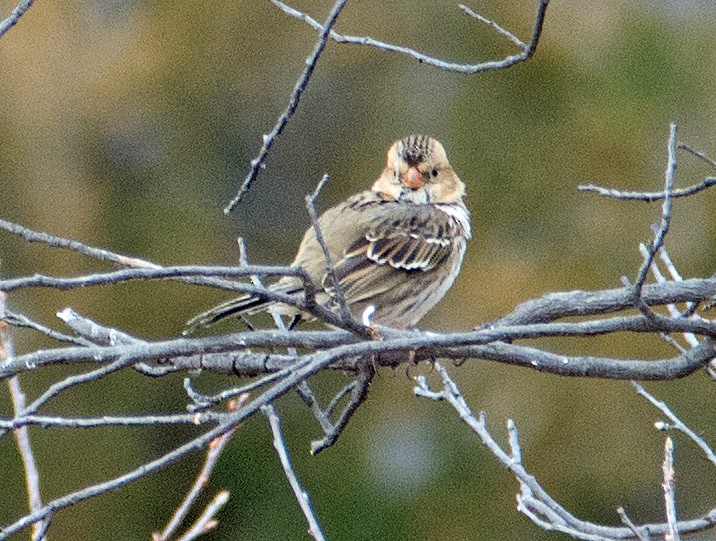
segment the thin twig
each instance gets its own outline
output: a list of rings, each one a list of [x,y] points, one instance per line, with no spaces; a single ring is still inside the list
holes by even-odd
[[[27,426],[23,425],[13,429],[14,434],[17,446],[22,462],[25,474],[25,481],[30,512],[34,512],[38,510],[42,507],[42,501],[40,493],[40,477],[29,437],[29,432]],[[12,400],[14,412],[16,416],[22,416],[25,403],[25,396],[20,385],[18,377],[14,376],[7,381]],[[43,524],[41,522],[33,524],[33,541],[39,539],[40,530],[43,529]],[[4,347],[7,351],[10,347],[6,340]]]
[[[336,426],[329,420],[336,398],[332,401],[326,411],[322,410],[308,381],[303,380],[296,387],[296,392],[309,407],[326,435],[332,435],[329,445],[335,442],[339,435],[345,427],[352,414],[358,406],[365,398],[368,390],[353,407],[349,404]],[[319,242],[323,249],[326,260],[327,272],[333,274],[333,264],[320,232],[315,212],[314,201],[327,181],[329,177],[325,174],[313,194],[306,199],[307,208]],[[243,239],[239,238],[240,264],[244,266],[248,265],[248,257]],[[274,323],[279,330],[285,332],[287,328],[281,316],[276,313],[271,313]],[[258,288],[263,285],[258,275],[252,275],[251,280]],[[287,350],[290,355],[297,355],[297,349],[289,347]],[[357,384],[357,380],[347,386],[352,388]],[[343,390],[337,394],[342,397]],[[340,285],[338,291],[341,296]],[[314,452],[312,445],[312,453]]]
[[[612,198],[623,200],[633,200],[651,202],[665,199],[667,195],[666,191],[656,192],[641,192],[627,191],[599,186],[592,184],[578,185],[578,191],[595,192],[602,196]],[[690,196],[708,188],[716,184],[716,177],[706,177],[704,181],[682,189],[673,189],[671,192],[671,198],[677,198]],[[703,161],[714,169],[716,169],[716,161],[712,160],[702,151],[695,150],[681,141],[677,141],[675,148],[685,151]]]
[[[31,276],[4,279],[0,280],[0,290],[9,291],[33,287],[47,287],[63,290],[120,283],[135,280],[178,279],[190,277],[195,280],[194,284],[217,285],[207,278],[213,277],[238,277],[256,274],[267,276],[291,276],[304,279],[307,274],[299,267],[283,267],[261,266],[248,268],[232,267],[213,267],[189,265],[185,266],[141,268],[131,268],[112,271],[95,273],[73,277],[57,277],[38,274]],[[225,289],[260,295],[269,295],[273,292],[267,290],[260,290],[254,286],[237,282],[227,282],[218,286]]]
[[[216,423],[221,422],[227,418],[227,414],[218,412],[202,412],[200,413],[141,415],[135,415],[117,416],[105,415],[98,417],[71,417],[56,415],[26,414],[18,415],[10,419],[0,419],[0,427],[4,430],[0,435],[4,435],[4,431],[13,430],[19,427],[30,425],[37,425],[42,427],[89,428],[112,426],[137,426],[182,425],[199,425],[207,423]]]
[[[459,3],[458,7],[468,15],[487,25],[517,46],[522,51],[526,50],[529,46],[510,32],[494,21],[483,16],[475,12],[467,6]]]
[[[335,409],[344,397],[354,390],[357,385],[358,385],[358,381],[355,379],[348,384],[343,387],[339,392],[335,394],[326,407],[325,412],[328,416],[332,415]]]
[[[671,259],[668,250],[663,246],[659,253],[659,257],[666,268],[672,281],[682,282],[684,279],[679,272]],[[681,313],[681,317],[690,317],[695,316],[699,318],[701,317],[696,314],[699,304],[697,301],[692,303],[688,303],[686,308]],[[690,345],[695,346],[699,342],[686,338]]]
[[[626,513],[625,509],[622,507],[618,507],[617,512],[623,524],[629,528],[635,537],[639,541],[650,541],[646,534],[642,533],[639,529],[631,520]]]
[[[170,279],[200,285],[205,285],[248,294],[264,299],[293,306],[314,316],[329,324],[342,328],[348,325],[326,308],[316,303],[312,295],[313,287],[310,278],[302,268],[297,266],[285,267],[262,266],[242,267],[177,266],[177,267],[143,268],[133,268],[66,278],[41,275],[27,276],[0,280],[0,290],[9,291],[34,287],[44,287],[64,290],[121,283],[136,280]],[[292,276],[301,279],[304,287],[305,295],[298,296],[290,295],[236,281],[219,280],[213,277],[249,276],[253,274],[268,276]]]
[[[348,403],[335,423],[322,439],[311,442],[311,454],[315,455],[334,444],[340,436],[354,414],[367,397],[371,382],[375,373],[374,367],[369,363],[363,363],[357,377],[347,388],[350,388],[352,392]],[[335,407],[336,402],[333,400],[327,409],[328,413]],[[343,396],[343,390],[338,395]]]
[[[215,528],[219,522],[214,518],[217,512],[228,502],[230,494],[227,490],[222,490],[217,493],[194,523],[177,541],[191,541],[208,532]]]
[[[12,326],[22,328],[32,329],[42,334],[58,341],[71,343],[82,346],[90,346],[95,344],[83,338],[65,334],[35,321],[24,315],[19,313],[6,310],[3,317],[5,322]]]
[[[203,489],[208,483],[212,472],[218,458],[231,437],[241,425],[237,423],[233,428],[209,443],[205,462],[194,483],[181,504],[177,509],[162,532],[155,532],[152,537],[153,541],[168,541],[184,520],[192,506]],[[204,528],[213,515],[205,512],[202,516],[203,520],[188,531],[203,532]],[[249,397],[245,394],[229,404],[229,411],[235,411],[243,405]],[[215,514],[228,499],[228,491],[219,499],[222,501],[221,505],[210,505],[208,509],[212,509]],[[185,539],[193,539],[196,535],[190,538],[186,532]]]
[[[263,168],[267,156],[276,139],[283,131],[286,125],[298,107],[301,97],[307,86],[321,54],[325,47],[331,30],[345,5],[348,0],[336,0],[320,32],[312,52],[306,59],[304,68],[295,85],[287,106],[279,117],[277,122],[271,132],[263,136],[263,143],[258,155],[250,162],[251,168],[244,180],[237,194],[223,211],[228,215],[240,201],[243,196],[251,187],[259,172]]]
[[[707,164],[712,168],[716,170],[716,161],[713,160],[706,155],[705,152],[693,149],[693,148],[681,141],[678,141],[678,148],[685,151],[703,161]]]
[[[666,248],[662,246],[662,248],[659,252],[660,258],[670,272],[672,280],[677,281],[684,281],[681,277],[671,261]],[[662,273],[654,260],[651,267],[651,271],[657,283],[663,283],[667,281],[666,277]],[[675,304],[671,303],[666,305],[667,310],[672,318],[680,318],[685,316],[678,308]],[[684,340],[692,347],[698,346],[699,341],[693,333],[683,333]],[[661,333],[663,339],[673,345],[682,352],[685,351],[684,347],[669,335],[665,333]],[[648,257],[648,248],[641,242],[638,248],[643,258]],[[685,317],[699,317],[692,313],[697,303],[692,303],[687,308],[686,312],[691,314]]]
[[[634,285],[634,301],[636,306],[648,317],[655,314],[641,298],[642,289],[645,283],[647,274],[652,264],[654,258],[656,254],[663,245],[664,239],[668,232],[671,220],[672,196],[674,185],[676,166],[677,168],[676,156],[677,134],[678,130],[676,124],[672,123],[670,126],[670,132],[667,145],[668,155],[664,184],[664,192],[665,196],[662,206],[661,221],[653,239],[650,244],[647,257],[639,270]]]
[[[578,185],[578,191],[590,192],[594,192],[602,196],[622,200],[631,200],[648,202],[652,202],[665,199],[666,196],[664,191],[656,192],[623,191],[616,189],[603,187],[592,184]],[[688,197],[706,189],[716,184],[716,177],[706,177],[704,181],[686,188],[674,189],[670,196],[673,198]]]
[[[666,513],[668,529],[668,533],[665,537],[665,541],[680,541],[680,537],[678,525],[678,519],[676,510],[675,491],[674,449],[673,444],[673,440],[669,437],[665,437],[663,469],[663,485],[665,509]]]
[[[81,242],[64,238],[47,233],[35,231],[23,226],[0,218],[0,228],[21,237],[28,242],[38,242],[56,248],[71,250],[94,258],[110,262],[120,267],[139,268],[159,268],[159,266],[149,261],[129,256],[122,255],[105,249],[93,247],[85,244]]]
[[[296,387],[296,391],[299,396],[309,407],[321,426],[324,427],[326,422],[326,418],[321,409],[308,381],[305,380],[298,383]],[[245,244],[242,238],[238,238],[238,242],[240,263],[243,267],[248,265],[248,255]],[[283,332],[287,331],[286,325],[281,315],[275,312],[270,312],[276,328]],[[253,284],[258,287],[262,287],[261,278],[257,275],[252,275],[251,278]],[[298,356],[297,348],[290,347],[286,349],[289,355]],[[290,368],[285,374],[290,373]],[[312,298],[315,300],[315,292]],[[258,379],[257,383],[262,381]]]
[[[72,250],[85,255],[110,262],[119,267],[134,269],[139,274],[117,275],[123,279],[142,279],[141,268],[148,272],[143,279],[158,278],[168,278],[185,283],[208,286],[247,293],[278,302],[283,302],[268,291],[248,291],[240,285],[223,277],[244,276],[248,273],[270,276],[296,276],[303,282],[306,302],[312,306],[305,310],[317,317],[331,319],[332,314],[313,302],[315,291],[312,283],[302,268],[280,267],[257,267],[250,269],[225,268],[228,272],[221,272],[221,267],[187,266],[188,274],[169,267],[166,275],[162,267],[152,262],[115,253],[105,249],[96,248],[77,241],[33,230],[15,223],[0,219],[0,228],[17,235],[30,242],[39,242],[55,248]],[[44,281],[47,279],[56,281],[58,287],[65,287],[62,279],[32,276],[9,282],[17,287],[48,286]],[[70,279],[66,287],[78,287],[76,282]],[[1,281],[0,290],[7,290],[7,282]],[[332,324],[341,327],[337,317]],[[291,304],[291,298],[284,298],[285,303]],[[100,275],[99,282],[107,278]],[[89,285],[97,285],[90,280]],[[152,274],[152,269],[159,274]],[[40,284],[34,284],[37,279]]]
[[[25,481],[29,508],[31,512],[35,512],[42,507],[42,501],[40,493],[40,478],[30,440],[27,426],[20,426],[12,430],[23,465],[25,476]],[[18,376],[13,376],[7,382],[15,417],[25,415],[26,407],[26,398],[20,384]],[[0,360],[13,357],[13,346],[11,338],[8,332],[4,327],[0,327]],[[43,536],[48,525],[44,521],[33,524],[32,541],[39,541]],[[0,290],[0,320],[5,318],[6,295]]]
[[[519,434],[516,425],[512,419],[507,419],[507,427],[509,442],[512,458],[515,462],[521,464],[522,462],[522,456],[521,447],[519,441]]]
[[[355,321],[349,308],[343,290],[342,285],[336,276],[334,264],[329,250],[324,240],[323,235],[318,220],[318,216],[315,207],[315,201],[321,191],[329,179],[328,175],[324,174],[313,193],[305,196],[305,204],[309,215],[316,240],[321,248],[325,261],[326,274],[327,278],[326,283],[328,283],[333,290],[332,297],[337,303],[340,317],[346,321]]]
[[[128,333],[112,327],[108,327],[78,313],[69,306],[59,311],[55,315],[83,339],[93,345],[98,345],[134,344],[144,342]]]
[[[97,380],[106,375],[117,371],[132,363],[133,359],[120,355],[117,359],[97,369],[81,374],[73,375],[53,384],[39,397],[23,410],[23,418],[31,415],[37,412],[39,408],[50,400],[69,388],[79,384]],[[0,430],[0,438],[5,432]]]
[[[19,20],[32,5],[35,0],[22,0],[13,10],[10,15],[1,22],[0,23],[0,38],[11,28],[16,24]]]
[[[516,479],[520,485],[520,493],[518,497],[518,509],[536,524],[547,530],[561,532],[578,539],[593,541],[601,541],[634,538],[634,531],[629,527],[619,527],[605,526],[584,521],[571,514],[548,494],[534,476],[527,471],[519,459],[521,453],[514,450],[520,446],[516,443],[516,428],[509,429],[511,453],[504,451],[488,430],[484,413],[474,415],[454,382],[440,363],[435,363],[435,369],[442,379],[443,388],[439,391],[431,390],[424,375],[416,378],[417,385],[414,390],[415,394],[429,399],[448,402],[456,411],[460,417],[476,434],[483,444]],[[671,534],[675,531],[684,534],[713,527],[716,522],[716,508],[699,518],[687,521],[677,522],[673,511],[673,521],[659,524],[647,524],[640,526],[641,530],[655,536]],[[673,473],[673,463],[666,465],[665,472],[669,471]],[[665,492],[668,487],[665,480]],[[673,481],[673,475],[669,478]]]
[[[659,400],[646,390],[643,386],[636,382],[632,381],[631,383],[639,395],[648,400],[651,404],[662,412],[670,421],[668,428],[680,431],[695,443],[703,452],[708,460],[716,467],[716,454],[711,447],[702,437],[698,435],[685,424],[668,406],[665,402]],[[665,427],[659,426],[663,429]]]
[[[308,533],[317,541],[323,541],[325,538],[311,503],[309,495],[301,485],[293,468],[292,462],[282,434],[280,418],[279,418],[273,405],[267,404],[261,408],[262,413],[267,417],[273,436],[273,444],[279,456],[286,477],[292,489],[302,511],[309,525]]]
[[[125,485],[173,463],[190,453],[203,448],[211,441],[229,431],[238,423],[244,420],[251,409],[245,409],[229,415],[227,420],[216,427],[178,447],[158,458],[150,461],[131,471],[110,480],[99,483],[60,497],[47,503],[41,508],[0,529],[0,540],[4,540],[16,532],[38,521],[45,519],[58,510],[75,504],[79,502]]]

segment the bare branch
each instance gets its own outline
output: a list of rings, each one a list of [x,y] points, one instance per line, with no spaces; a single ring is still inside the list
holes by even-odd
[[[40,493],[40,478],[29,437],[27,426],[17,426],[13,431],[25,474],[25,482],[30,512],[34,512],[42,507],[42,501]],[[18,376],[13,376],[7,382],[15,416],[22,416],[26,410],[26,398],[20,384]],[[0,360],[13,358],[13,345],[6,328],[0,326]],[[50,516],[44,521],[33,524],[32,541],[40,541],[49,524]],[[0,319],[4,318],[6,295],[0,290]]]
[[[490,323],[491,328],[497,328],[504,325],[516,325],[545,322],[573,316],[588,316],[629,309],[633,306],[629,297],[630,288],[622,288],[599,291],[577,291],[548,293],[540,298],[526,301],[520,304],[511,312]],[[716,295],[716,291],[710,293],[712,283],[710,279],[691,279],[678,282],[668,282],[661,284],[646,284],[642,291],[642,300],[650,306],[674,303],[700,301],[708,298],[709,294]],[[705,294],[702,298],[701,293]]]
[[[678,141],[678,148],[683,150],[706,163],[712,168],[716,171],[716,161],[713,160],[706,155],[705,152],[693,149],[693,148],[681,141]]]
[[[90,346],[94,343],[79,337],[71,336],[58,331],[33,320],[26,316],[6,309],[2,319],[10,325],[15,327],[32,329],[44,335],[59,341],[71,343],[82,346]]]
[[[329,310],[316,303],[311,294],[313,290],[310,279],[301,267],[274,267],[268,266],[232,267],[178,266],[172,267],[134,268],[67,278],[55,277],[38,274],[31,276],[0,280],[0,292],[35,287],[44,287],[64,290],[121,283],[136,280],[172,279],[199,285],[206,285],[253,295],[268,300],[293,306],[339,328],[343,328],[351,326]],[[303,281],[305,295],[299,296],[288,295],[265,288],[234,281],[218,280],[213,277],[249,276],[254,274],[268,276],[295,276]]]
[[[325,538],[310,501],[309,495],[301,485],[293,468],[291,459],[282,434],[280,419],[277,414],[275,408],[271,405],[266,405],[261,408],[262,412],[268,419],[272,431],[274,447],[278,454],[286,476],[302,511],[309,525],[308,533],[317,541],[323,541]]]
[[[306,196],[305,201],[306,206],[317,242],[321,248],[325,260],[326,268],[326,275],[332,291],[332,299],[337,303],[338,307],[339,316],[346,326],[350,327],[354,331],[364,335],[368,335],[369,331],[359,324],[353,316],[349,308],[341,285],[336,275],[333,261],[328,248],[325,243],[318,221],[318,217],[315,207],[315,201],[322,189],[328,181],[329,175],[324,175],[313,193]]]
[[[594,192],[606,197],[624,200],[634,200],[639,201],[652,202],[665,199],[666,195],[663,191],[659,192],[644,192],[624,191],[616,189],[607,188],[591,184],[577,186],[579,191]],[[671,198],[677,198],[691,196],[716,184],[716,177],[707,177],[704,181],[686,188],[676,189],[671,193]]]
[[[87,317],[81,315],[71,308],[67,307],[57,312],[57,317],[90,344],[112,345],[123,344],[128,344],[141,342],[143,341],[127,333],[114,328],[105,326]]]
[[[710,445],[708,445],[704,439],[692,430],[668,407],[666,403],[657,399],[642,386],[636,382],[631,382],[638,394],[646,399],[669,419],[669,424],[660,422],[656,424],[657,428],[661,430],[677,430],[683,433],[695,443],[704,453],[707,459],[716,467],[716,455]]]
[[[675,304],[671,303],[666,305],[667,311],[672,318],[688,317],[691,318],[701,318],[693,313],[699,303],[689,303],[684,313],[679,310]],[[669,272],[672,280],[679,282],[683,280],[671,260],[667,250],[663,246],[659,253],[660,258]],[[664,283],[668,280],[661,272],[656,262],[652,262],[651,271],[657,283]],[[693,333],[683,333],[684,340],[692,347],[698,346],[699,341]],[[661,333],[663,339],[671,343],[680,351],[685,351],[684,347],[679,344],[676,340],[666,333]],[[641,242],[638,249],[645,259],[648,255],[648,248]]]
[[[637,528],[633,525],[624,528],[600,525],[581,520],[570,513],[548,494],[533,475],[526,470],[521,461],[521,455],[516,428],[513,423],[508,423],[509,438],[511,453],[505,452],[488,430],[484,412],[475,417],[456,385],[447,372],[439,363],[435,363],[435,369],[442,378],[443,389],[437,392],[430,389],[424,376],[416,378],[417,385],[414,390],[416,395],[433,400],[446,401],[455,409],[459,416],[475,433],[483,444],[516,479],[520,486],[520,493],[517,498],[518,502],[518,510],[530,518],[537,525],[547,530],[561,532],[577,539],[593,541],[609,541],[623,539],[632,539],[639,533],[647,539],[649,535],[679,535],[709,528],[716,524],[716,509],[694,520],[677,522],[674,511],[673,519],[661,524],[647,524]],[[669,471],[673,478],[673,463],[665,465],[665,472]]]
[[[205,462],[189,492],[162,532],[154,533],[152,537],[153,541],[168,541],[181,524],[199,495],[208,483],[211,474],[218,458],[231,437],[240,425],[236,424],[233,428],[209,443]],[[196,538],[199,534],[205,532],[210,520],[212,520],[215,513],[228,501],[229,493],[223,490],[215,498],[192,528],[190,528],[182,538],[188,540]],[[229,411],[235,411],[247,401],[249,395],[245,394],[229,404]]]
[[[668,157],[665,175],[664,188],[665,197],[662,207],[661,222],[649,247],[648,254],[639,271],[634,286],[634,298],[636,306],[648,317],[654,316],[653,312],[649,309],[648,305],[642,301],[641,294],[646,278],[648,272],[652,264],[655,255],[663,245],[664,239],[668,232],[671,220],[672,194],[674,187],[674,178],[677,165],[676,159],[677,135],[677,126],[673,122],[670,126],[670,133],[667,146],[668,150]]]
[[[639,541],[650,541],[648,537],[642,532],[638,528],[629,518],[626,513],[623,507],[617,508],[617,513],[622,521],[633,533],[635,538]]]
[[[468,15],[487,25],[517,46],[520,50],[524,51],[530,47],[513,34],[495,22],[475,12],[467,6],[459,3],[458,7]]]
[[[120,283],[133,280],[175,279],[188,277],[197,278],[193,283],[213,286],[254,294],[272,294],[267,289],[260,290],[254,286],[237,282],[230,282],[217,286],[214,282],[202,280],[209,277],[230,277],[249,276],[253,274],[258,274],[266,276],[294,276],[300,278],[306,278],[305,272],[299,267],[272,267],[268,266],[254,267],[217,267],[195,266],[178,266],[172,267],[133,268],[66,278],[48,276],[37,274],[33,276],[14,278],[0,280],[0,290],[9,291],[33,287],[48,287],[63,290]]]
[[[328,429],[325,427],[330,425],[328,418],[321,409],[310,385],[307,380],[299,381],[296,387],[296,392],[309,407],[324,431]],[[238,238],[240,264],[244,265],[248,265],[248,254],[243,239]],[[272,318],[277,329],[284,332],[288,330],[281,315],[271,311]],[[261,280],[258,275],[252,275],[251,278],[253,284],[257,286],[262,286]],[[315,193],[316,196],[327,179],[327,175],[325,175],[317,187]],[[290,355],[297,357],[298,355],[296,348],[290,347],[286,349]],[[288,375],[292,369],[288,368],[283,371],[278,372],[279,377],[284,377]],[[260,378],[255,382],[262,386],[266,383],[268,378]],[[315,301],[315,292],[312,291],[310,297],[311,301]],[[312,208],[312,203],[309,207],[309,214]],[[310,219],[314,219],[313,214]]]
[[[602,196],[612,198],[623,200],[633,200],[649,202],[666,199],[667,195],[667,191],[655,192],[640,192],[626,191],[598,186],[593,184],[578,185],[578,191],[594,192]],[[684,143],[670,138],[669,143],[669,154],[675,169],[675,149],[681,149],[705,162],[714,169],[716,169],[716,162],[712,160],[702,151],[695,150]],[[682,189],[672,189],[670,193],[670,198],[677,198],[691,196],[716,184],[716,177],[706,177],[704,181]],[[672,123],[672,130],[676,129]]]
[[[70,250],[98,259],[110,262],[120,267],[141,268],[157,268],[157,265],[148,261],[115,253],[105,249],[89,246],[81,242],[67,239],[43,232],[38,232],[12,222],[0,218],[0,228],[19,236],[29,242],[38,242],[52,247]]]
[[[18,414],[11,419],[0,419],[0,429],[9,430],[29,425],[38,425],[44,427],[88,428],[111,426],[148,426],[171,425],[197,425],[220,422],[226,420],[227,414],[213,411],[209,412],[178,414],[170,414],[150,415],[146,414],[133,416],[118,416],[104,415],[100,417],[71,417],[55,415],[23,414]]]
[[[10,15],[1,22],[0,23],[0,38],[11,28],[15,25],[24,14],[33,4],[35,0],[21,0],[17,6],[13,10]]]
[[[320,32],[312,53],[306,59],[304,69],[295,85],[287,106],[280,116],[271,132],[262,136],[262,146],[258,154],[250,163],[251,167],[236,195],[224,209],[224,213],[228,215],[241,200],[243,196],[251,187],[261,169],[265,168],[265,161],[273,144],[297,109],[300,99],[308,84],[316,65],[329,37],[338,43],[349,43],[376,47],[382,50],[401,53],[410,56],[419,62],[435,66],[446,70],[469,74],[483,71],[504,69],[529,59],[534,55],[542,32],[544,21],[549,0],[539,0],[532,36],[529,44],[524,44],[513,35],[495,23],[473,12],[465,6],[460,6],[466,13],[488,24],[521,48],[520,52],[498,61],[492,61],[476,64],[459,64],[444,61],[406,47],[392,45],[372,38],[342,35],[332,30],[335,23],[347,0],[337,0],[334,5],[326,21],[322,24],[309,16],[277,0],[269,0],[277,7],[289,15],[303,20]]]
[[[538,6],[531,38],[529,44],[525,44],[513,35],[495,23],[475,13],[464,5],[459,7],[468,14],[489,25],[499,33],[506,37],[520,48],[520,52],[498,61],[490,61],[474,64],[463,64],[445,61],[407,47],[395,45],[378,40],[371,37],[344,35],[331,30],[329,35],[336,43],[359,45],[374,47],[386,52],[394,52],[408,56],[422,63],[445,70],[468,74],[478,73],[484,71],[505,69],[531,58],[536,51],[542,31],[549,0],[540,0]],[[315,29],[324,32],[326,27],[305,13],[295,9],[278,0],[269,0],[277,7],[290,16],[304,21]]]
[[[82,374],[70,376],[60,381],[53,384],[39,397],[23,410],[23,413],[20,419],[25,419],[37,412],[40,407],[53,398],[73,386],[91,381],[94,381],[106,375],[117,371],[129,365],[132,360],[120,355],[117,359],[97,369]],[[0,431],[0,438],[4,433],[4,431]]]
[[[668,533],[664,539],[668,541],[680,541],[677,512],[676,513],[675,490],[674,451],[672,438],[665,438],[664,455],[664,459],[662,468],[663,474],[663,484],[664,498],[668,529]]]
[[[193,439],[158,458],[142,465],[136,469],[110,480],[96,484],[58,498],[47,503],[41,508],[0,529],[0,540],[6,539],[14,533],[40,520],[45,519],[58,510],[75,504],[83,500],[96,496],[125,485],[135,480],[165,467],[190,453],[201,449],[214,439],[228,432],[237,424],[241,422],[247,417],[247,413],[255,413],[256,406],[251,408],[247,406],[232,414],[223,422],[216,427]]]
[[[375,372],[374,368],[370,365],[364,363],[358,375],[357,379],[345,388],[344,391],[351,390],[350,400],[342,412],[335,424],[331,426],[329,430],[325,432],[325,437],[311,443],[311,454],[315,455],[334,444],[347,425],[355,412],[367,397],[369,388]],[[334,399],[329,405],[327,410],[328,415],[334,409],[337,404],[338,400]],[[342,390],[336,397],[340,400],[344,394]]]
[[[201,535],[210,531],[216,527],[218,522],[214,517],[218,512],[228,501],[230,495],[228,491],[224,490],[218,492],[192,526],[184,535],[177,539],[177,541],[191,541],[197,538]]]
[[[32,230],[23,226],[0,218],[0,228],[21,237],[29,242],[39,242],[51,247],[69,250],[112,263],[119,267],[133,269],[136,275],[127,269],[128,274],[118,274],[113,276],[121,280],[171,278],[182,282],[233,290],[244,291],[238,283],[216,277],[231,277],[258,274],[268,276],[297,276],[303,281],[306,297],[310,302],[313,286],[301,268],[281,267],[255,267],[251,269],[223,267],[227,272],[222,272],[222,267],[203,267],[189,266],[184,269],[188,272],[183,273],[178,267],[165,268],[153,262],[133,257],[126,256],[107,250],[90,246],[78,241]],[[1,282],[0,289],[7,291],[11,288],[34,287],[83,287],[87,285],[99,285],[112,282],[112,273],[109,278],[100,272],[95,275],[88,275],[90,281],[82,286],[82,279],[63,282],[63,279],[39,275]],[[247,291],[252,294],[261,295],[259,291]],[[49,285],[54,282],[58,285]]]
[[[529,323],[600,312],[625,310],[631,306],[631,287],[598,292],[577,291],[550,295],[520,305],[513,313],[485,327],[466,333],[440,334],[381,328],[382,341],[363,341],[352,333],[333,331],[296,331],[265,330],[191,339],[174,339],[163,341],[90,347],[71,347],[43,350],[13,358],[0,364],[0,378],[49,364],[80,362],[104,363],[122,357],[128,365],[160,361],[164,370],[202,369],[249,375],[274,372],[321,357],[322,366],[354,370],[356,359],[376,355],[375,364],[393,366],[407,361],[405,352],[414,351],[417,360],[434,356],[453,358],[479,358],[519,365],[563,375],[637,379],[670,379],[691,373],[714,355],[712,343],[708,342],[675,358],[661,361],[643,361],[560,355],[530,347],[501,343],[505,340],[561,336],[590,336],[628,330],[634,332],[689,332],[706,336],[716,336],[716,323],[699,319],[661,318],[655,323],[642,315],[581,322],[547,323]],[[645,285],[642,296],[647,305],[702,300],[716,294],[716,280],[691,279],[680,282]],[[258,347],[292,347],[325,350],[300,356],[257,353],[249,349]]]
[[[250,189],[253,182],[264,165],[267,156],[276,139],[283,131],[291,116],[295,113],[302,95],[308,84],[320,56],[327,43],[329,34],[339,15],[348,0],[336,0],[320,32],[313,50],[306,59],[304,68],[295,85],[286,108],[280,116],[276,124],[269,134],[263,135],[263,145],[256,158],[252,159],[250,171],[244,180],[237,194],[223,211],[228,215],[240,201],[244,194]]]

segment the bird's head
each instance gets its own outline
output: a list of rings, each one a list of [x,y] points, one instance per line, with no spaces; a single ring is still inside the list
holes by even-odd
[[[391,199],[419,204],[440,203],[456,203],[461,201],[464,194],[464,186],[449,163],[444,148],[440,142],[428,136],[420,135],[411,135],[393,143],[387,152],[387,165],[373,186],[373,190]]]

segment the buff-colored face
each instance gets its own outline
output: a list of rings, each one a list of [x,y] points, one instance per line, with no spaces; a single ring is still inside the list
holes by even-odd
[[[461,201],[464,194],[464,185],[456,175],[449,163],[444,149],[440,142],[428,136],[413,135],[395,142],[388,150],[386,167],[373,186],[373,190],[396,200],[420,204],[437,203],[451,203]]]

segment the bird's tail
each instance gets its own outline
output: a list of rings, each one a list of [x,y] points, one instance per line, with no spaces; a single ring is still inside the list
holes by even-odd
[[[237,298],[231,299],[195,316],[187,322],[185,331],[182,333],[185,335],[189,334],[198,328],[209,326],[221,320],[234,315],[249,314],[254,314],[258,312],[265,311],[278,303],[266,299],[256,295],[245,295]],[[269,288],[275,291],[288,294],[298,293],[301,289],[292,284],[282,284],[278,283]]]
[[[183,334],[189,334],[198,328],[209,326],[223,319],[234,315],[238,315],[254,309],[269,305],[271,303],[253,296],[248,295],[229,300],[197,315],[189,320],[186,325],[186,329]]]

